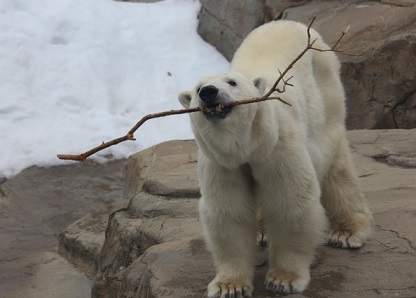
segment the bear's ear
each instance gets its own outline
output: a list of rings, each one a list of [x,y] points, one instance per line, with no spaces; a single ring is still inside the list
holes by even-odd
[[[191,99],[192,99],[191,92],[187,91],[183,91],[178,95],[178,99],[181,104],[184,108],[189,108]]]
[[[265,78],[261,77],[258,77],[254,79],[253,82],[255,86],[259,91],[262,96],[265,92],[267,86],[267,82]]]

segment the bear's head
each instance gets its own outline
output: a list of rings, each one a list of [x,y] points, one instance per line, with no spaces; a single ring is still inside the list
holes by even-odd
[[[188,108],[192,108],[199,107],[206,119],[215,123],[216,123],[228,116],[232,110],[232,104],[233,102],[262,96],[265,92],[267,85],[266,79],[262,78],[250,78],[242,74],[234,72],[230,72],[213,77],[209,77],[201,80],[197,85],[192,92],[188,91],[182,92],[178,98],[183,107]]]

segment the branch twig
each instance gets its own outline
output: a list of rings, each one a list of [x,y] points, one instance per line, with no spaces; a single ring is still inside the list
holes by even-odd
[[[58,154],[57,157],[62,160],[67,160],[84,161],[90,156],[104,149],[122,142],[129,140],[136,140],[134,137],[134,132],[142,125],[148,120],[155,118],[158,118],[173,115],[196,112],[201,110],[198,108],[194,108],[192,109],[188,109],[174,110],[157,113],[151,114],[145,116],[131,128],[129,132],[124,136],[113,140],[108,142],[104,142],[100,145],[92,149],[81,154],[77,155]]]
[[[278,100],[287,105],[291,106],[291,104],[281,98],[282,97],[270,96],[275,92],[280,93],[284,93],[287,85],[293,87],[293,86],[289,81],[294,77],[292,76],[287,79],[283,79],[289,71],[309,50],[313,50],[321,52],[331,51],[347,55],[345,52],[339,50],[339,43],[347,32],[343,30],[341,35],[332,48],[326,49],[320,49],[313,46],[316,40],[317,39],[311,40],[310,30],[316,18],[314,17],[307,28],[307,37],[308,35],[307,45],[303,51],[291,62],[283,72],[279,70],[279,76],[268,92],[263,96],[234,102],[231,106],[243,105],[248,104],[262,102],[268,100]],[[144,124],[147,120],[174,115],[197,112],[202,111],[198,108],[174,110],[151,114],[145,116],[131,128],[129,132],[125,136],[112,140],[108,142],[104,142],[100,145],[90,150],[78,155],[74,155],[58,154],[57,157],[62,160],[66,160],[85,161],[90,156],[100,151],[109,147],[128,140],[135,140],[134,134],[140,126]],[[283,81],[283,85],[282,89],[276,87]]]

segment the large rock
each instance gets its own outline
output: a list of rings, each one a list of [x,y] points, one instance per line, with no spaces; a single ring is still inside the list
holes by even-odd
[[[196,171],[196,144],[192,141],[172,141],[174,142],[163,143],[143,151],[130,157],[126,166],[126,180],[124,206],[120,205],[119,209],[111,213],[104,242],[99,259],[99,270],[96,276],[93,291],[93,297],[122,297],[122,283],[130,265],[148,249],[157,244],[188,238],[200,237],[202,232],[198,217],[197,207],[199,194]]]
[[[205,248],[205,242],[201,239],[195,238],[193,239],[184,239],[169,242],[154,246],[150,248],[139,258],[134,261],[128,269],[123,280],[122,289],[119,297],[204,297],[207,284],[215,273],[215,269],[210,255]]]
[[[353,5],[343,2],[334,1],[329,3],[311,3],[300,7],[287,9],[282,18],[308,23],[313,15],[318,16],[314,26],[324,37],[329,44],[334,44],[339,37],[341,30],[349,29],[342,42],[342,48],[345,52],[360,55],[356,56],[340,55],[342,63],[342,76],[347,95],[347,106],[349,115],[347,119],[347,126],[354,129],[359,128],[411,128],[416,127],[415,104],[410,97],[416,92],[416,72],[412,71],[412,65],[416,65],[416,7],[408,7],[394,6],[371,2]]]
[[[261,1],[253,0],[229,1],[201,0],[202,6],[199,15],[198,33],[208,42],[213,45],[230,61],[235,51],[241,43],[244,38],[255,28],[266,22],[279,18],[284,10],[289,7],[300,5],[307,2],[306,0],[287,0],[281,1],[265,0]]]
[[[334,44],[344,30],[349,29],[342,42],[342,50],[355,55],[340,55],[342,63],[342,78],[346,89],[348,110],[347,125],[349,129],[370,128],[416,128],[416,73],[414,69],[416,62],[416,0],[396,1],[337,1],[261,1],[254,0],[218,2],[211,0],[204,0],[202,5],[198,30],[202,37],[215,46],[229,60],[244,37],[254,28],[273,19],[285,19],[298,21],[309,24],[313,16],[317,16],[314,26],[329,44]]]
[[[245,36],[253,29],[264,23],[264,15],[260,1],[242,0],[244,1],[224,1],[220,2],[213,0],[201,0],[202,6],[199,15],[199,19],[198,32],[205,40],[213,45],[230,61],[235,51],[241,43]]]
[[[93,283],[92,297],[204,297],[207,283],[213,278],[215,270],[211,256],[205,248],[202,231],[197,209],[198,187],[196,172],[196,144],[192,141],[173,141],[160,144],[131,156],[127,161],[125,195],[111,211],[105,234],[101,227],[108,221],[105,217],[90,215],[90,219],[98,219],[95,223],[84,218],[71,225],[61,237],[60,241],[67,244],[67,254],[73,254],[80,258],[84,255],[85,263],[89,263],[93,254],[96,273]],[[411,297],[416,295],[414,261],[416,254],[416,205],[413,200],[416,189],[416,156],[413,151],[416,146],[416,130],[375,130],[349,131],[348,135],[360,178],[375,218],[375,230],[372,238],[361,250],[343,250],[320,246],[316,261],[312,268],[312,281],[307,291],[294,297],[377,297],[381,295],[388,297]],[[254,282],[255,288],[254,297],[264,297],[268,295],[263,286],[263,280],[267,267],[267,251],[258,247]],[[91,239],[102,239],[94,246],[90,245]],[[96,245],[102,245],[98,255]],[[71,242],[70,237],[78,241]]]

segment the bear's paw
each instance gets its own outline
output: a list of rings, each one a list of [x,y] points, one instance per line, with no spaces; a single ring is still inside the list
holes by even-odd
[[[222,281],[215,278],[208,286],[208,297],[213,298],[213,297],[220,298],[247,298],[252,297],[252,287],[251,283],[246,283],[241,281],[241,279],[237,278],[235,280],[231,279],[227,279],[227,281]]]
[[[337,230],[339,231],[331,231],[328,235],[326,240],[328,245],[331,246],[339,248],[345,248],[356,249],[361,248],[364,242],[360,237],[354,234],[349,231],[341,230]]]
[[[344,248],[357,249],[363,246],[363,245],[370,236],[373,229],[373,219],[370,213],[368,211],[366,212],[349,214],[348,220],[342,222],[338,222],[333,223],[332,227],[327,236],[326,241],[328,245],[339,248]]]
[[[265,285],[267,290],[276,293],[281,293],[285,294],[294,293],[299,293],[305,290],[309,283],[310,279],[309,273],[306,275],[284,270],[270,270],[266,275]]]

